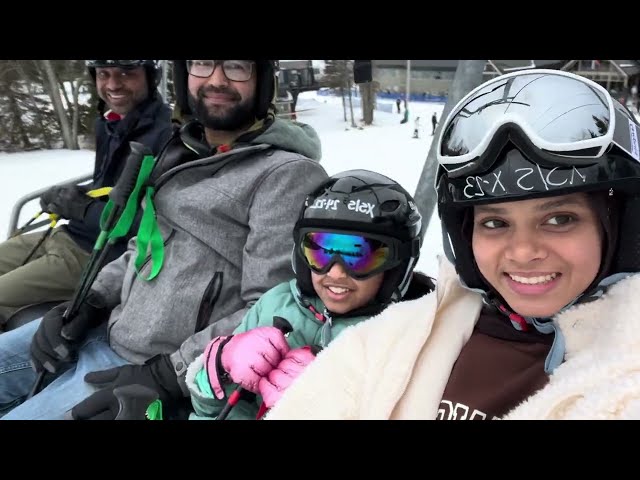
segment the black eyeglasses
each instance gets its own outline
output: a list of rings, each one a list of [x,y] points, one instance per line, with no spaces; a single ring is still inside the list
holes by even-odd
[[[231,81],[243,82],[248,81],[251,77],[255,66],[255,62],[251,60],[186,60],[188,74],[200,78],[208,78],[213,74],[217,65],[222,65],[224,75]]]

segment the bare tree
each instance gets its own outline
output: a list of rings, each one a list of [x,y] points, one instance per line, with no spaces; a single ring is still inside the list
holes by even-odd
[[[72,135],[76,142],[78,138],[79,132],[80,112],[79,97],[80,90],[83,85],[85,81],[85,77],[79,77],[71,82],[72,94],[72,107],[73,111],[72,122]]]
[[[33,113],[35,121],[41,131],[44,141],[44,147],[51,150],[52,142],[41,111],[38,105],[35,94],[34,82],[30,79],[24,67],[23,61],[16,61],[15,64],[17,70],[22,80],[27,87],[31,109]]]
[[[359,84],[360,91],[362,103],[362,107],[363,119],[365,125],[371,125],[373,122],[375,102],[375,96],[376,94],[374,86],[374,82],[370,81],[371,82],[367,82]]]
[[[353,110],[352,93],[352,78],[347,76],[346,83],[347,81],[346,86],[348,93],[349,104],[350,112],[351,126],[352,128],[356,128],[357,126],[355,122]]]
[[[351,73],[348,67],[348,61],[344,60],[326,60],[325,74],[324,83],[330,88],[337,89],[340,93],[342,98],[344,117],[344,121],[348,122],[345,94],[345,90],[350,91],[349,87],[350,83]]]
[[[37,108],[32,108],[36,98],[32,95],[33,86],[28,75],[22,68],[21,61],[11,60],[2,60],[0,64],[0,149],[8,151],[17,151],[36,148],[40,142],[41,133],[34,131],[34,119],[37,124],[38,116],[43,113]]]
[[[65,148],[69,149],[78,150],[78,145],[77,138],[72,137],[72,131],[69,122],[62,100],[59,87],[58,78],[50,60],[40,60],[41,64],[44,70],[46,79],[45,85],[48,85],[49,94],[54,106],[54,110],[58,118],[62,133],[63,141]]]
[[[444,121],[453,107],[470,91],[482,83],[486,60],[460,60],[456,70],[452,84],[450,88],[445,107],[435,132],[433,140],[418,183],[414,197],[418,208],[423,217],[422,230],[423,235],[432,217],[436,201],[436,192],[434,186],[438,164],[437,159],[437,149],[438,141]]]
[[[19,140],[22,144],[24,149],[29,149],[32,147],[26,127],[24,123],[21,118],[22,117],[20,109],[16,95],[9,95],[9,110],[13,116],[16,121],[15,123],[16,127],[14,131],[11,139],[14,144]]]
[[[4,151],[17,151],[36,148],[56,148],[57,141],[62,141],[65,147],[74,147],[79,134],[92,134],[93,124],[90,120],[95,114],[93,105],[97,102],[93,96],[89,102],[83,100],[79,95],[80,89],[85,87],[88,77],[84,60],[50,60],[58,87],[53,90],[43,63],[38,60],[0,60],[0,149]],[[63,140],[62,126],[66,124],[60,121],[60,109],[55,108],[53,92],[58,92],[65,116],[67,125],[71,125],[70,130],[71,143]],[[92,95],[91,83],[88,92]]]
[[[79,68],[78,62],[68,61],[63,62],[55,62],[54,67],[64,78],[58,77],[61,92],[64,97],[66,108],[71,115],[72,137],[77,142],[79,131],[80,114],[79,95],[81,89],[87,80],[86,70],[82,64],[85,62],[80,62],[81,67]],[[71,93],[71,99],[69,98],[68,91],[65,84],[69,85]]]

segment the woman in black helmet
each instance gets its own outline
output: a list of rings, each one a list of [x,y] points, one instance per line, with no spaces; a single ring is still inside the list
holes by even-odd
[[[436,183],[446,259],[442,260],[435,294],[389,308],[376,319],[344,333],[314,363],[271,411],[268,418],[504,419],[589,418],[640,418],[640,390],[640,303],[637,292],[640,287],[640,157],[637,122],[601,86],[581,77],[559,71],[531,70],[500,76],[478,87],[454,107],[445,122],[438,146],[439,169]]]

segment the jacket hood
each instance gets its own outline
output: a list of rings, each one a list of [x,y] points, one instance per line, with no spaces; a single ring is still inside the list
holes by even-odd
[[[313,312],[308,308],[309,303],[318,313],[323,313],[325,309],[325,306],[319,297],[315,296],[304,296],[297,287],[297,283],[295,279],[289,280],[289,287],[293,297],[296,303],[301,310],[310,318],[314,318]]]
[[[276,118],[270,126],[250,141],[249,143],[256,144],[268,144],[286,151],[297,153],[318,161],[321,159],[321,142],[315,130],[310,126],[302,123]]]

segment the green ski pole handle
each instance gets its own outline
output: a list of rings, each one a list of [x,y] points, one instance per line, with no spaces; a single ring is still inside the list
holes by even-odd
[[[114,205],[97,240],[90,258],[83,271],[83,275],[70,304],[63,315],[63,325],[75,314],[97,274],[99,267],[97,263],[98,256],[105,244],[109,232],[115,225],[127,202],[128,198],[134,189],[145,155],[152,154],[148,148],[137,142],[130,142],[131,151],[128,157],[122,172],[116,184],[110,192],[109,196]],[[40,389],[46,373],[44,369],[39,374],[27,398],[33,397]]]

